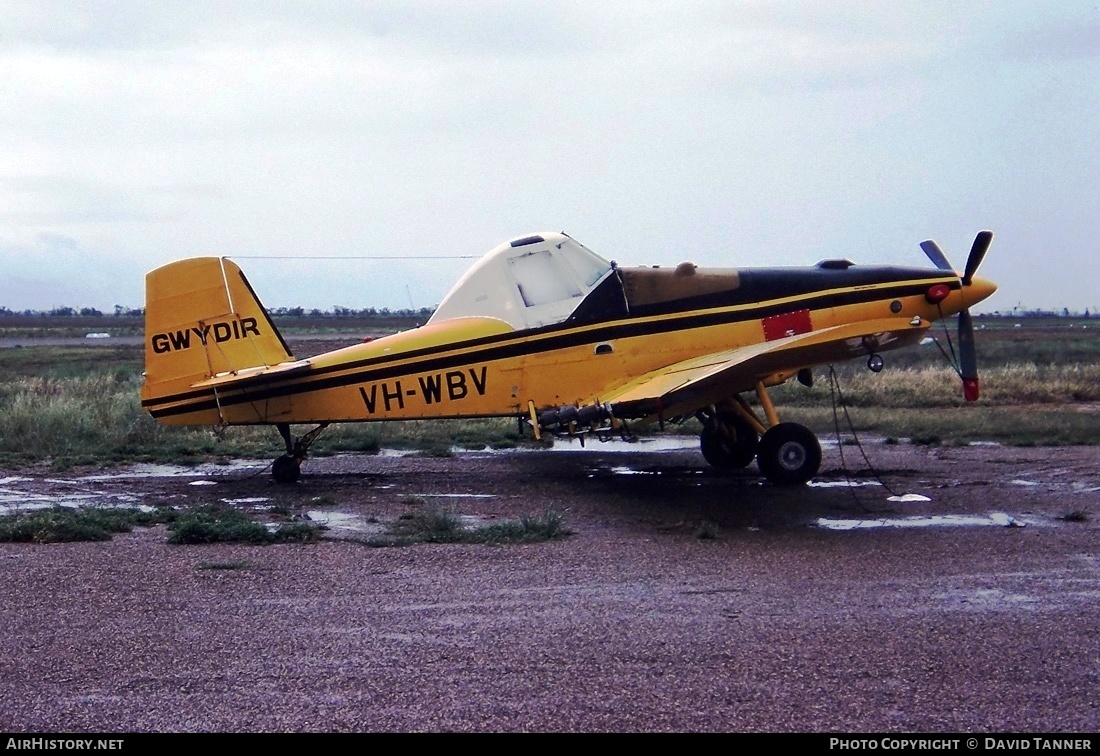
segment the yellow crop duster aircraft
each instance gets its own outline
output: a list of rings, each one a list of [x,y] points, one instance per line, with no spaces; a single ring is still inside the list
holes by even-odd
[[[172,262],[147,274],[144,408],[162,423],[182,425],[275,424],[286,444],[286,454],[275,460],[272,474],[280,482],[295,482],[310,444],[332,422],[507,416],[529,423],[536,436],[620,433],[625,421],[673,420],[695,416],[702,420],[701,448],[706,461],[720,467],[745,467],[755,458],[762,473],[775,484],[803,484],[818,471],[822,454],[816,436],[801,424],[780,422],[766,390],[795,376],[809,384],[812,367],[866,355],[870,369],[882,369],[880,352],[920,342],[934,321],[959,313],[960,372],[968,399],[977,399],[978,383],[970,306],[989,296],[997,287],[975,275],[993,237],[985,230],[977,235],[963,274],[957,274],[934,241],[921,244],[936,269],[863,266],[839,258],[800,268],[707,269],[685,262],[674,268],[619,268],[563,233],[543,233],[510,240],[487,253],[461,278],[424,326],[305,359],[295,359],[239,267],[227,258],[205,257]],[[294,440],[291,424],[318,425]],[[763,418],[741,395],[756,392]]]

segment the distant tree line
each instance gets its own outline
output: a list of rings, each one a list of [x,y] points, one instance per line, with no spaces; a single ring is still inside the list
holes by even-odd
[[[434,312],[434,308],[409,309],[370,308],[357,309],[340,306],[334,306],[332,310],[309,309],[301,307],[281,307],[270,309],[270,314],[277,317],[298,318],[427,318]],[[57,307],[47,310],[13,310],[0,305],[0,317],[106,317],[112,316],[94,307]],[[144,308],[132,308],[115,304],[113,317],[140,317],[144,315]]]
[[[424,307],[417,309],[404,308],[400,309],[378,308],[371,307],[360,309],[355,309],[337,305],[332,310],[324,311],[316,308],[308,309],[301,307],[279,307],[269,310],[270,314],[277,317],[342,318],[366,318],[377,317],[381,318],[398,317],[428,317],[434,312],[433,308]]]
[[[1015,307],[1009,311],[997,311],[990,313],[981,313],[985,317],[1028,318],[1049,318],[1053,317],[1089,319],[1091,316],[1089,307],[1082,312],[1066,308],[1045,310],[1041,309],[1025,309],[1021,307]]]
[[[83,307],[77,308],[65,306],[55,307],[49,310],[35,310],[31,309],[17,310],[12,310],[4,306],[0,306],[0,316],[13,317],[25,316],[30,317],[104,317],[105,313],[95,307]],[[132,308],[121,305],[115,305],[113,316],[120,317],[135,317],[144,315],[144,308]]]
[[[427,318],[434,312],[434,308],[423,307],[418,309],[406,308],[396,309],[372,307],[357,309],[336,305],[330,310],[321,310],[317,308],[291,307],[277,307],[269,311],[272,316],[283,318]],[[49,310],[13,310],[0,305],[0,317],[104,317],[105,313],[95,307],[55,307]],[[1082,312],[1066,308],[1046,310],[1042,309],[1028,309],[1018,306],[1006,311],[998,311],[979,314],[983,317],[1029,318],[1046,318],[1057,317],[1086,319],[1093,317],[1088,307]],[[144,308],[132,308],[122,305],[114,305],[113,317],[144,317]]]

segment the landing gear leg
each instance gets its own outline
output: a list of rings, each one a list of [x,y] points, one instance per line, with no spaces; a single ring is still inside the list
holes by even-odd
[[[307,456],[308,449],[329,423],[323,423],[295,441],[292,438],[289,424],[279,422],[276,426],[286,446],[286,453],[273,461],[272,468],[272,474],[277,483],[294,483],[300,478],[301,464]]]

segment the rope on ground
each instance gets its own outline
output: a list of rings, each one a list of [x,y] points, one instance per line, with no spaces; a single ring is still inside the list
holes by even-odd
[[[944,335],[950,349],[950,355],[944,348],[939,339],[933,335],[931,338],[945,359],[960,378],[962,378],[962,372],[960,362],[958,357],[941,307],[940,308],[940,316],[944,331]]]
[[[869,458],[850,417],[834,366],[829,365],[829,382],[835,434],[842,465],[848,485],[849,490],[856,504],[864,510],[869,512],[873,510],[861,501],[856,492],[856,485],[846,459],[844,452],[845,443],[841,433],[838,408],[843,410],[848,429],[855,446],[859,449],[865,464],[871,475],[891,496],[899,496],[897,492],[883,480]]]

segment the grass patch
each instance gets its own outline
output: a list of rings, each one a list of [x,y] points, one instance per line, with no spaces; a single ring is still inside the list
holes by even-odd
[[[877,374],[867,370],[857,362],[835,366],[844,400],[850,407],[878,407],[901,408],[911,407],[944,408],[970,406],[963,397],[958,376],[945,364],[888,368]],[[981,366],[982,397],[977,406],[1003,406],[1042,404],[1069,404],[1100,401],[1100,363],[1067,363],[1041,364],[1021,361],[1015,364]],[[773,397],[777,404],[801,406],[831,406],[832,398],[826,368],[816,370],[817,380],[812,388],[789,383],[775,389]]]
[[[0,401],[6,409],[0,416],[0,462],[15,463],[49,461],[56,469],[81,464],[132,461],[198,463],[212,457],[268,456],[276,446],[277,438],[269,429],[233,428],[227,432],[215,433],[206,428],[180,428],[157,424],[140,406],[140,377],[107,372],[78,377],[58,378],[41,377],[21,378],[0,384]]]
[[[516,520],[508,520],[483,526],[467,531],[470,542],[494,544],[515,543],[532,543],[560,539],[572,534],[571,530],[566,527],[563,515],[555,510],[548,510],[538,515],[526,515]]]
[[[409,542],[438,543],[448,543],[461,541],[463,529],[459,516],[450,510],[438,509],[429,509],[415,512],[407,513],[391,524],[388,529],[390,535]]]
[[[1072,406],[1050,405],[1016,406],[992,406],[979,404],[954,408],[888,407],[849,407],[849,416],[858,434],[871,433],[897,439],[905,438],[919,444],[956,446],[978,441],[992,441],[1009,446],[1059,446],[1100,444],[1100,426],[1097,422],[1097,413],[1084,411]],[[824,440],[835,438],[833,411],[829,407],[788,406],[782,414],[783,419],[807,425]],[[842,412],[840,418],[842,437],[849,432],[847,422]]]
[[[163,508],[147,511],[136,508],[93,508],[77,509],[59,506],[11,515],[0,518],[0,542],[49,543],[110,540],[115,533],[131,532],[134,527],[173,521],[178,514],[172,509]]]
[[[533,543],[559,539],[571,535],[572,531],[566,526],[564,516],[555,510],[549,510],[537,515],[525,515],[519,518],[471,528],[463,525],[461,516],[450,509],[425,509],[406,513],[387,525],[387,533],[367,539],[368,546],[405,546],[417,543],[449,543],[498,545],[520,543]]]
[[[74,508],[58,506],[0,517],[0,542],[49,543],[110,540],[115,533],[131,532],[134,528],[166,523],[170,532],[168,542],[174,544],[192,544],[226,542],[265,544],[276,543],[302,543],[315,541],[320,537],[321,527],[307,523],[284,523],[272,529],[239,511],[218,505],[205,505],[181,512],[169,507],[159,507],[149,510],[134,507],[120,508]],[[220,567],[220,569],[236,569],[241,567]]]
[[[287,543],[306,543],[319,539],[322,527],[306,523],[285,523],[273,528],[252,519],[241,511],[218,505],[204,505],[190,509],[169,525],[170,535],[167,543],[176,544],[239,543],[260,544]]]
[[[1100,320],[980,318],[977,339],[984,398],[973,406],[962,400],[958,379],[934,346],[885,352],[887,370],[872,375],[858,359],[836,366],[844,396],[860,430],[950,445],[985,439],[1009,445],[1100,444],[1096,413],[1081,412],[1100,403]],[[139,334],[142,319],[107,317],[85,322],[66,318],[8,319],[9,336],[27,336],[27,347],[0,348],[0,465],[48,464],[57,469],[138,461],[192,464],[219,458],[273,458],[283,452],[281,440],[271,427],[235,427],[216,433],[208,429],[157,425],[140,406],[142,344],[34,345],[34,338],[94,330]],[[453,449],[509,448],[533,442],[529,433],[521,433],[514,418],[334,424],[310,450],[319,457],[344,451],[375,453],[384,448],[406,449],[437,456],[449,456]],[[774,389],[773,397],[784,419],[803,422],[822,435],[832,430],[831,397],[825,368],[818,368],[816,385],[811,390],[792,382]],[[358,322],[345,318],[287,318],[303,330],[353,326]],[[935,336],[943,339],[943,327],[935,327]],[[318,343],[306,353],[326,347]]]
[[[182,427],[157,424],[140,406],[141,376],[132,371],[101,368],[85,375],[10,375],[8,380],[0,380],[0,402],[6,410],[0,414],[0,464],[16,465],[47,462],[55,469],[67,469],[75,466],[133,462],[193,464],[220,458],[273,458],[283,452],[282,441],[272,427],[232,427],[216,431],[205,427]],[[450,457],[453,448],[512,448],[523,442],[514,419],[493,419],[338,424],[327,430],[310,449],[313,455],[324,456],[340,452],[376,453],[384,447],[419,451],[430,456]],[[1,357],[16,350],[0,350]]]
[[[123,346],[72,346],[34,345],[33,337],[27,337],[27,346],[12,348],[0,349],[0,382],[5,383],[23,378],[40,378],[59,379],[85,377],[98,373],[109,373],[120,378],[139,377],[142,371],[143,353],[141,345]],[[4,333],[0,328],[0,336],[12,336]]]
[[[397,423],[385,423],[377,426],[379,445],[388,448],[416,450],[432,456],[449,456],[454,448],[481,450],[485,448],[502,449],[513,448],[532,440],[520,433],[516,420],[509,418],[472,418],[459,420],[409,421]]]

